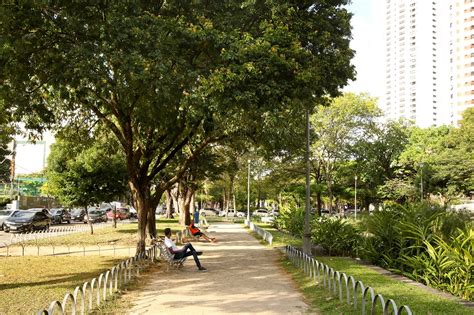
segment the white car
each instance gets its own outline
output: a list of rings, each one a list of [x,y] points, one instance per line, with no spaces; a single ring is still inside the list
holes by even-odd
[[[217,216],[219,213],[219,211],[211,208],[205,208],[200,210],[200,215],[207,216]]]
[[[259,209],[255,210],[252,214],[253,216],[257,216],[264,217],[269,215],[269,214],[268,210],[264,209]]]
[[[263,216],[265,217],[261,217],[261,222],[264,223],[273,223],[274,221],[274,216]]]
[[[238,217],[239,212],[235,211],[235,209],[228,209],[227,214],[228,217]],[[221,217],[225,217],[226,216],[226,212],[225,210],[221,210],[219,213],[220,218]]]

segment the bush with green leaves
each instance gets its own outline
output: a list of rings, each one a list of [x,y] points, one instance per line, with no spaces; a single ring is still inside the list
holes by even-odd
[[[449,243],[445,241],[436,234],[431,242],[424,240],[420,246],[421,252],[418,256],[413,256],[402,254],[399,260],[404,266],[407,271],[401,272],[406,276],[430,286],[435,287],[450,292],[468,300],[473,300],[474,296],[474,281],[473,277],[474,263],[473,257],[474,249],[474,232],[472,228],[465,230],[457,230],[457,235],[452,237]]]
[[[280,214],[275,220],[275,224],[278,229],[285,230],[294,236],[302,238],[303,234],[304,226],[304,217],[305,213],[304,209],[300,208],[289,208],[287,209],[282,209]]]
[[[473,237],[472,224],[466,215],[450,212],[441,207],[423,203],[406,206],[392,204],[387,206],[381,211],[377,211],[365,219],[363,238],[359,255],[364,259],[423,283],[449,292],[464,298],[472,300],[473,296],[473,287],[472,270],[474,266],[473,254]]]
[[[334,217],[321,217],[323,218],[318,218],[313,221],[312,238],[313,243],[321,245],[331,256],[353,256],[356,252],[360,238],[359,232],[348,220]]]

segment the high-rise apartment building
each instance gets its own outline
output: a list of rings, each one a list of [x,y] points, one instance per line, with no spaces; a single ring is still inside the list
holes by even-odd
[[[405,118],[414,121],[420,128],[445,124],[458,125],[464,110],[474,105],[474,0],[384,0],[385,30],[385,94],[381,105],[387,119]]]
[[[449,100],[448,96],[449,74],[449,5],[447,0],[385,0],[385,66],[385,96],[381,105],[387,119],[405,118],[414,121],[418,126],[425,127],[447,123],[449,115]]]
[[[462,117],[462,112],[469,107],[474,106],[474,0],[450,0],[449,3],[449,60],[450,68],[449,91],[449,100],[450,108],[449,123],[454,125],[458,124]]]

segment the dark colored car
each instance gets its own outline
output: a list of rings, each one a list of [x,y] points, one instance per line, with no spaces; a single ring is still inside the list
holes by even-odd
[[[43,213],[51,219],[52,219],[52,216],[48,209],[44,208],[31,208],[26,211],[35,212],[41,212]]]
[[[0,230],[3,230],[4,223],[16,210],[9,210],[3,209],[1,210],[0,211]]]
[[[50,210],[50,212],[52,216],[52,223],[55,224],[60,224],[64,222],[70,224],[72,219],[71,220],[71,215],[67,209],[61,208],[54,208]]]
[[[98,209],[92,209],[88,211],[88,214],[90,222],[95,223],[103,222],[107,222],[107,216],[105,211]],[[84,217],[84,223],[87,223],[87,217]]]
[[[47,216],[44,212],[40,211],[17,211],[5,221],[4,226],[5,232],[30,232],[36,230],[48,230],[51,223],[51,218]]]
[[[82,222],[84,221],[86,212],[85,211],[83,208],[73,208],[71,211],[71,220],[74,221],[78,221]]]

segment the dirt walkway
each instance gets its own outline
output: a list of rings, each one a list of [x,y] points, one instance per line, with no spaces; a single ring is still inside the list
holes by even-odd
[[[219,239],[219,243],[210,243],[198,242],[193,243],[198,250],[203,250],[204,254],[200,256],[203,266],[209,268],[207,272],[198,272],[192,257],[186,262],[184,268],[177,270],[173,269],[157,272],[153,278],[137,296],[129,314],[267,314],[304,314],[308,308],[299,292],[290,278],[278,264],[279,253],[262,245],[253,237],[246,232],[240,225],[224,224],[213,224],[209,229],[208,234]]]

